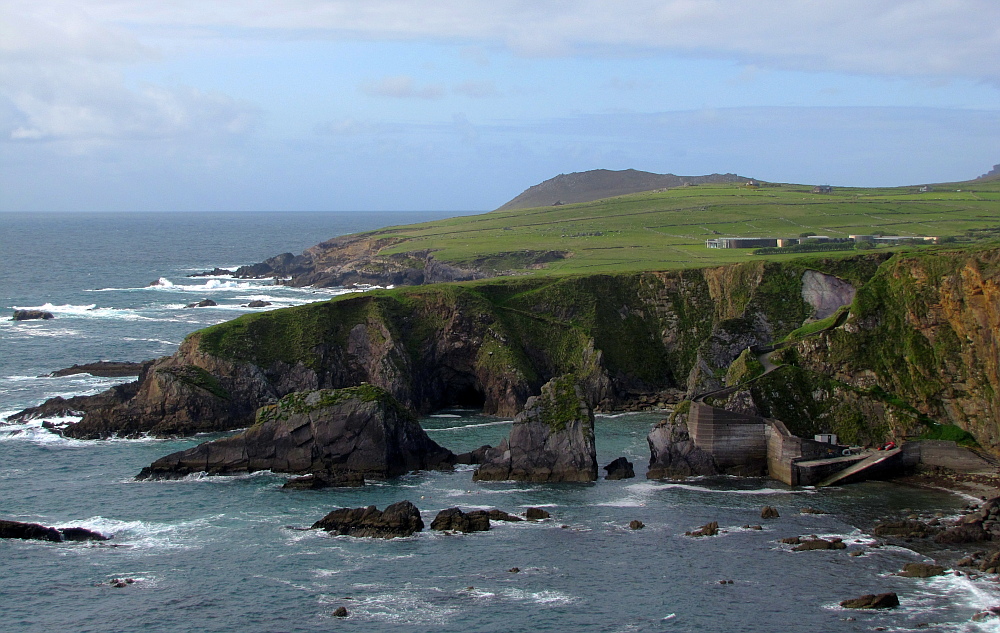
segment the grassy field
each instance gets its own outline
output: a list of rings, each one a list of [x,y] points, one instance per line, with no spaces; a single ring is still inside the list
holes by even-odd
[[[758,259],[783,259],[797,255],[754,256],[751,249],[707,249],[704,240],[719,236],[760,237],[794,237],[806,232],[834,237],[878,233],[907,236],[964,236],[967,230],[1000,227],[1000,180],[935,185],[933,191],[920,193],[916,187],[884,188],[835,188],[832,194],[811,194],[811,186],[766,183],[757,190],[740,185],[700,185],[617,197],[588,203],[488,213],[383,230],[378,233],[403,239],[382,254],[434,250],[436,259],[457,263],[473,263],[502,270],[519,268],[518,251],[566,251],[569,257],[546,264],[544,274],[555,274],[671,269],[706,266]],[[489,255],[504,254],[489,262]]]

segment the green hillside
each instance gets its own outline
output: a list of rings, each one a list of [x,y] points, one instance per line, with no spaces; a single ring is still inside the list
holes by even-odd
[[[707,249],[704,240],[720,236],[759,237],[795,237],[805,232],[842,238],[850,234],[877,234],[911,236],[953,236],[965,241],[968,230],[1000,227],[1000,183],[997,179],[934,185],[932,191],[920,193],[918,187],[880,188],[836,188],[829,194],[811,193],[812,186],[764,183],[759,189],[733,184],[687,186],[665,191],[634,194],[586,203],[488,213],[382,230],[369,235],[390,238],[380,255],[433,251],[436,260],[488,270],[517,271],[536,259],[538,252],[557,251],[567,255],[543,265],[546,273],[578,273],[642,270],[662,270],[722,264],[761,258],[747,249]],[[774,255],[767,259],[780,259],[792,255]]]

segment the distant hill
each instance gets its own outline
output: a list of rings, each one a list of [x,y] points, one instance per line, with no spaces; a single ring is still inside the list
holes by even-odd
[[[683,186],[687,184],[719,184],[749,180],[733,173],[698,176],[679,176],[671,174],[659,174],[631,169],[618,171],[599,169],[560,175],[533,186],[496,210],[508,210],[550,206],[561,204],[582,203],[616,196]]]

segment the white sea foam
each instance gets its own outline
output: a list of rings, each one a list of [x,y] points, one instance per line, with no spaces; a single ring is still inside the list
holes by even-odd
[[[175,523],[150,522],[135,520],[127,521],[99,516],[78,520],[69,520],[53,524],[56,528],[79,527],[95,531],[112,538],[109,544],[126,545],[136,548],[161,550],[180,549],[193,549],[199,547],[205,527],[225,516],[219,515]]]
[[[515,588],[508,588],[501,591],[502,596],[513,600],[549,606],[566,605],[571,604],[578,601],[578,598],[569,595],[558,591],[543,591],[533,592]]]
[[[351,618],[389,623],[396,625],[416,624],[423,625],[440,625],[446,623],[451,617],[459,612],[458,608],[447,607],[412,593],[397,591],[393,591],[359,598],[351,602]],[[331,603],[331,598],[323,596],[320,601],[325,604]]]
[[[721,494],[752,495],[803,494],[809,494],[810,491],[804,490],[792,490],[765,488],[750,490],[724,489],[719,489],[680,483],[664,483],[662,484],[654,484],[657,488],[662,490],[671,489],[677,489],[698,492]]]
[[[436,418],[460,418],[463,416],[456,414],[450,414],[445,413],[441,414],[431,414],[427,417]]]
[[[24,423],[5,423],[0,426],[0,442],[11,441],[23,441],[43,445],[86,446],[88,442],[63,437],[56,432],[47,429],[42,426],[44,422],[49,422],[58,427],[79,421],[81,417],[57,417],[30,420]],[[17,412],[11,412],[4,415],[11,415]]]
[[[513,424],[513,420],[503,420],[484,423],[463,425],[459,425],[451,427],[434,428],[430,428],[424,430],[429,433],[431,432],[452,431],[474,428],[479,428],[496,426],[509,425]],[[444,417],[442,416],[429,416],[432,417]]]

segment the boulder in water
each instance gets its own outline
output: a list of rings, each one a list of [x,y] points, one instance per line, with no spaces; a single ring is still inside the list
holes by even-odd
[[[245,307],[254,308],[259,308],[266,307],[272,305],[272,302],[267,301],[263,300],[254,300],[247,303]]]
[[[526,510],[526,519],[530,521],[540,520],[547,519],[551,516],[549,512],[545,510],[540,508],[531,507]]]
[[[898,607],[900,604],[896,593],[884,593],[882,594],[869,594],[853,599],[845,600],[840,603],[840,607],[855,609],[885,609]]]
[[[489,513],[484,510],[477,510],[465,513],[456,506],[439,512],[431,524],[431,529],[438,531],[456,531],[466,533],[480,531],[486,531],[490,529],[490,522]]]
[[[899,576],[914,578],[928,578],[945,574],[945,568],[939,565],[928,563],[913,562],[905,564],[903,570],[898,573]]]
[[[313,524],[312,529],[322,529],[331,533],[356,537],[393,538],[410,536],[416,532],[422,531],[424,527],[419,511],[411,502],[404,500],[388,506],[381,512],[374,506],[353,509],[345,508],[332,511],[322,519]]]
[[[40,310],[14,310],[12,320],[16,321],[35,320],[49,320],[54,318],[54,316],[51,312]]]
[[[213,300],[209,299],[204,299],[204,300],[186,305],[185,308],[208,307],[218,306],[218,303]]]
[[[605,478],[608,480],[619,480],[635,477],[634,465],[624,457],[619,457],[604,467],[607,474]]]

